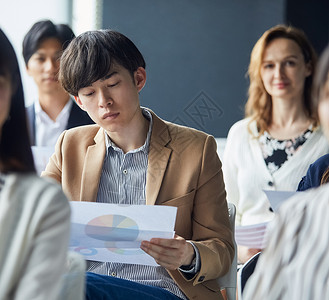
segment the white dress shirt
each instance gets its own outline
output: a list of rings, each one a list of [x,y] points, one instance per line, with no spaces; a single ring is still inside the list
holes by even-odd
[[[71,108],[73,104],[73,102],[69,100],[60,113],[57,117],[55,122],[48,116],[46,112],[43,111],[40,105],[39,101],[35,101],[35,128],[36,146],[50,146],[54,147],[59,136],[66,128],[68,121],[70,113]]]

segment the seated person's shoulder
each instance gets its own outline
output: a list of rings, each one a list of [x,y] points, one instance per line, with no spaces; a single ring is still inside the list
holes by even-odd
[[[237,135],[248,134],[249,136],[249,132],[248,128],[250,128],[250,130],[257,134],[257,129],[256,122],[251,120],[250,118],[245,118],[238,121],[232,125],[229,131],[230,135]]]
[[[329,154],[326,154],[322,156],[315,161],[311,166],[313,167],[320,168],[324,170],[329,166]]]
[[[22,197],[16,197],[21,200],[23,196],[25,202],[33,201],[34,202],[46,202],[48,203],[53,202],[57,202],[56,206],[65,207],[69,207],[67,199],[63,192],[60,184],[56,181],[50,178],[41,178],[35,174],[30,173],[26,174],[21,174],[11,175],[12,189],[19,194],[22,194]]]
[[[327,169],[329,165],[329,154],[326,154],[319,158],[313,163],[308,168],[306,176],[304,176],[301,180],[298,185],[297,191],[304,191],[310,188],[318,187],[321,183],[321,180],[324,173]]]
[[[303,237],[308,244],[310,237],[315,245],[320,244],[324,241],[327,241],[326,234],[326,230],[327,216],[329,212],[329,200],[328,196],[329,192],[329,184],[324,184],[320,186],[301,193],[297,193],[293,198],[287,200],[280,208],[279,213],[284,216],[284,222],[283,226],[289,227],[289,237],[293,233],[292,228],[296,229],[295,236],[297,237],[296,241],[303,244]],[[327,247],[322,248],[325,254],[323,255],[327,256]],[[312,252],[312,248],[308,248],[311,254]]]
[[[67,130],[62,134],[64,135],[63,139],[67,140],[78,141],[78,140],[82,142],[85,141],[89,141],[94,139],[97,134],[100,130],[100,126],[96,124],[88,124],[90,125],[86,125],[75,127]]]
[[[206,133],[193,128],[180,125],[168,122],[166,122],[168,126],[169,131],[172,142],[180,141],[179,142],[184,144],[184,140],[187,143],[200,144],[204,144],[207,138],[213,139],[215,141],[213,136],[210,135]]]
[[[329,189],[329,184],[325,184],[316,188],[310,189],[301,193],[297,193],[282,204],[279,210],[278,214],[288,222],[292,220],[302,219],[308,210],[315,218],[314,213],[321,213],[324,209],[328,211],[329,207],[328,197]],[[311,224],[309,224],[303,224],[307,226]]]

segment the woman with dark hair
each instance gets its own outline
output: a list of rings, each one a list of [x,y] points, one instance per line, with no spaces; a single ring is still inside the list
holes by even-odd
[[[66,261],[70,221],[70,210],[68,202],[60,187],[56,184],[36,176],[29,141],[26,121],[23,91],[18,64],[14,50],[4,33],[0,29],[0,168],[0,299],[57,299],[61,277]]]
[[[273,221],[269,224],[268,231],[269,240],[267,246],[260,256],[254,274],[248,279],[243,296],[244,300],[254,300],[263,299],[280,300],[301,299],[305,300],[322,299],[329,299],[329,270],[328,266],[329,258],[329,237],[328,233],[329,221],[329,185],[327,184],[303,193],[298,193],[280,206],[279,212]],[[313,102],[318,113],[323,132],[329,141],[329,47],[328,45],[319,62],[319,67],[316,72],[314,88],[315,92]]]
[[[249,97],[245,107],[246,118],[233,125],[228,134],[223,160],[223,170],[228,202],[234,203],[237,209],[236,225],[250,225],[270,221],[274,216],[264,190],[272,190],[295,191],[300,180],[311,163],[329,151],[328,143],[319,126],[317,115],[312,105],[311,89],[313,80],[313,72],[316,65],[316,55],[312,46],[303,32],[296,28],[284,25],[278,25],[269,29],[262,35],[253,48],[251,55],[248,73],[250,81],[249,92]],[[242,264],[262,249],[252,249],[242,246],[238,246],[238,259]]]

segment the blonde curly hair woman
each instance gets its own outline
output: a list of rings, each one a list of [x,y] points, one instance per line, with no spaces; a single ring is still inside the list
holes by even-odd
[[[328,144],[319,126],[317,116],[311,104],[311,90],[313,79],[313,73],[316,63],[316,55],[309,41],[302,31],[293,27],[282,25],[277,25],[264,33],[255,45],[252,51],[248,73],[250,81],[249,97],[245,107],[246,118],[233,125],[229,132],[223,159],[223,169],[228,201],[234,203],[237,209],[237,225],[249,225],[269,221],[274,217],[266,196],[263,190],[278,190],[295,191],[302,176],[306,174],[308,166],[318,158],[329,151]],[[243,246],[238,246],[238,260],[243,263],[262,249],[249,249]]]

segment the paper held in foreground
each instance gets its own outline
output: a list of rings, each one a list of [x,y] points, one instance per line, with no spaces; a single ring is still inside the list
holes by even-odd
[[[264,190],[265,193],[269,201],[272,208],[275,213],[278,212],[279,207],[287,200],[291,197],[295,195],[296,193],[300,193],[302,192],[288,191],[276,191]]]
[[[235,235],[237,245],[246,246],[250,248],[263,249],[266,243],[266,236],[267,222],[263,222],[265,223],[260,223],[251,225],[243,226],[236,226]],[[293,191],[270,191],[264,190],[267,196],[271,206],[274,212],[276,213],[281,205],[288,199],[297,193]]]
[[[240,226],[236,226],[235,232],[235,236],[236,242],[238,245],[245,246],[249,248],[259,249],[263,249],[265,245],[265,235],[268,222],[263,222],[265,223],[261,223],[250,225]]]
[[[140,245],[141,241],[153,238],[173,238],[177,208],[168,206],[130,205],[122,205],[102,203],[84,202],[70,202],[71,206],[71,226],[70,249],[83,255],[88,260],[92,260],[104,262],[115,262],[133,264],[139,264],[157,266],[153,258],[140,249]]]

